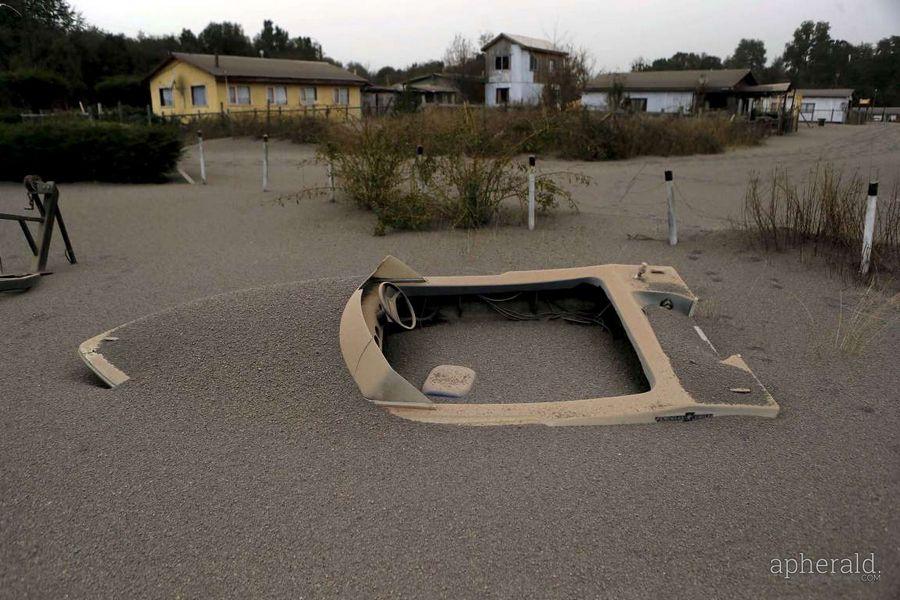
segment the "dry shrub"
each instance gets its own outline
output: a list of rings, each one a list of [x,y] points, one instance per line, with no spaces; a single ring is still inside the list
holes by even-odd
[[[287,139],[296,143],[320,143],[327,140],[332,129],[340,127],[339,123],[321,113],[314,115],[307,115],[299,111],[283,112],[271,111],[268,115],[263,111],[232,112],[226,115],[216,114],[203,115],[192,119],[188,122],[181,124],[182,130],[189,140],[193,140],[198,130],[203,132],[204,138],[209,139],[228,137],[261,137],[266,134],[273,138]]]
[[[863,224],[865,215],[867,186],[858,172],[847,175],[830,164],[817,164],[809,173],[805,181],[799,184],[793,182],[786,171],[776,168],[764,184],[757,173],[750,178],[744,200],[743,211],[743,228],[766,247],[778,250],[791,247],[811,246],[814,252],[841,258],[843,262],[858,261],[861,257]],[[898,188],[896,183],[890,192],[881,196],[878,201],[872,259],[872,269],[892,270],[900,266],[900,203],[898,199]]]
[[[332,133],[328,142],[320,148],[320,158],[331,164],[339,188],[360,206],[372,210],[378,218],[376,233],[383,234],[388,229],[422,229],[444,224],[454,227],[475,228],[497,222],[506,206],[512,201],[524,209],[527,203],[527,166],[516,159],[532,138],[541,133],[540,128],[497,156],[499,141],[513,134],[499,127],[483,128],[478,112],[462,109],[433,122],[433,132],[438,132],[441,152],[420,160],[415,158],[415,144],[409,143],[413,115],[376,121],[366,121],[353,128],[347,127]],[[576,206],[569,191],[560,183],[588,184],[586,176],[565,172],[553,172],[536,175],[536,203],[539,210],[546,212],[555,209],[562,200],[575,210]]]
[[[715,115],[692,117],[674,115],[616,114],[583,110],[579,112],[563,113],[556,127],[554,145],[561,157],[584,160],[605,160],[624,159],[647,155],[666,156],[719,153],[732,146],[747,146],[759,144],[765,135],[765,130],[743,120],[727,118]]]

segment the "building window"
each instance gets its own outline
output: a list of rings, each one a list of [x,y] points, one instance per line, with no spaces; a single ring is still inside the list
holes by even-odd
[[[164,107],[174,106],[173,95],[173,88],[159,88],[159,95],[160,105]]]
[[[529,70],[532,72],[537,71],[538,67],[538,60],[536,56],[530,53],[529,58]]]
[[[334,88],[333,93],[333,103],[336,105],[349,105],[349,88],[343,87]]]
[[[630,97],[625,99],[623,103],[626,108],[631,110],[635,112],[646,112],[647,108],[647,98],[636,98]]]
[[[495,93],[495,98],[496,104],[509,104],[509,88],[496,88]]]
[[[233,85],[229,87],[229,103],[235,105],[250,105],[251,103],[250,86]]]
[[[815,103],[811,103],[803,102],[800,107],[801,113],[810,114],[814,113],[815,109]]]
[[[287,105],[287,92],[285,86],[271,86],[267,88],[267,102],[270,104],[283,105]]]
[[[549,72],[554,72],[555,68],[555,61],[556,60],[550,59],[548,63]]]
[[[495,57],[495,70],[509,70],[510,66],[510,59],[509,55],[499,55]]]
[[[207,106],[207,102],[206,85],[199,85],[197,86],[191,86],[191,98],[193,106]]]
[[[301,104],[306,105],[314,105],[317,100],[317,87],[302,87],[301,90]]]

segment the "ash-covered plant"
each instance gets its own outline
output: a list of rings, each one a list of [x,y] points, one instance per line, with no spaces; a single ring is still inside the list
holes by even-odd
[[[500,156],[493,155],[495,133],[480,127],[475,115],[466,109],[462,112],[463,120],[445,143],[446,153],[417,163],[416,172],[418,179],[435,200],[442,217],[454,227],[477,228],[496,222],[509,202],[519,204],[521,215],[527,210],[528,194],[528,165],[518,157],[532,139],[528,135]],[[535,203],[538,211],[546,213],[558,208],[560,202],[564,202],[573,210],[577,210],[577,205],[565,183],[572,185],[587,185],[591,182],[587,176],[572,172],[561,171],[557,172],[542,172],[535,175]],[[531,133],[535,138],[544,132],[539,129]]]
[[[866,182],[858,172],[847,174],[829,164],[815,164],[802,183],[796,183],[785,170],[776,168],[764,181],[756,172],[751,176],[744,198],[742,228],[765,247],[779,250],[792,247],[811,247],[815,254],[823,253],[843,258],[845,262],[858,260],[861,254],[863,225],[866,207]],[[900,266],[900,205],[897,182],[878,198],[874,241],[872,252],[872,265],[877,269],[892,270]]]
[[[442,153],[417,158],[414,145],[408,142],[408,121],[404,119],[387,119],[368,121],[333,132],[328,141],[319,148],[319,160],[330,164],[337,189],[359,206],[373,211],[377,218],[376,234],[383,234],[388,230],[418,230],[442,225],[465,228],[475,228],[498,222],[505,209],[512,203],[523,209],[527,206],[528,189],[526,161],[518,157],[532,137],[526,136],[500,156],[496,154],[497,140],[505,131],[481,127],[476,114],[465,107],[459,113],[455,126],[444,129],[439,142]],[[552,211],[563,202],[573,209],[578,208],[565,184],[589,184],[587,176],[566,172],[543,172],[535,177],[536,205],[540,212]],[[303,190],[300,195],[321,194],[323,189]]]

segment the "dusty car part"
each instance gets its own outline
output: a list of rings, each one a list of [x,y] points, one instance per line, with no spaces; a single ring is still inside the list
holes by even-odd
[[[40,217],[0,213],[0,220],[17,221],[30,248],[35,257],[31,272],[25,274],[0,276],[0,291],[23,291],[31,288],[37,283],[42,275],[48,274],[46,268],[54,225],[57,224],[65,245],[65,255],[70,264],[76,264],[75,255],[58,205],[59,191],[54,182],[43,182],[38,176],[28,176],[23,180],[30,203],[29,211],[37,207]],[[39,223],[39,235],[37,243],[28,226],[29,221]]]
[[[108,341],[113,342],[119,339],[111,334],[121,327],[126,327],[128,323],[107,331],[82,342],[79,346],[78,352],[80,357],[86,365],[92,371],[110,388],[114,388],[129,380],[129,376],[107,360],[100,351],[103,343]]]
[[[424,277],[390,255],[351,296],[341,316],[340,345],[344,360],[363,397],[402,418],[425,422],[476,425],[530,424],[561,425],[585,425],[689,421],[716,416],[777,417],[779,406],[738,354],[721,359],[708,339],[690,318],[697,300],[672,267],[633,265],[610,265],[538,271],[509,272],[491,276],[451,277]],[[493,306],[501,301],[496,295],[549,291],[564,292],[581,286],[605,297],[615,313],[605,316],[619,322],[639,359],[650,389],[646,392],[609,397],[508,404],[490,403],[466,404],[434,401],[395,371],[382,352],[383,342],[396,322],[395,303],[382,302],[383,291],[397,289],[411,302],[418,298],[483,297]],[[549,317],[604,325],[600,318],[575,312],[558,311]],[[508,319],[526,319],[532,316],[498,307]],[[751,388],[751,393],[733,393],[732,388]]]

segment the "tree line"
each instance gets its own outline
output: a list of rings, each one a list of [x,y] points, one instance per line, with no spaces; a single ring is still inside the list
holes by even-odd
[[[133,37],[101,30],[86,23],[65,0],[1,0],[0,5],[0,106],[33,109],[73,106],[80,101],[143,106],[148,102],[148,91],[142,79],[172,51],[330,61],[344,67],[377,84],[392,85],[420,75],[438,72],[456,73],[464,84],[472,82],[472,91],[463,90],[464,97],[476,96],[476,80],[484,76],[484,56],[479,49],[494,36],[485,32],[476,41],[459,34],[451,41],[442,60],[418,61],[404,68],[385,66],[374,72],[358,61],[344,65],[326,56],[321,44],[309,36],[294,36],[270,20],[265,20],[259,32],[250,37],[238,23],[212,22],[198,33],[185,28],[177,35],[149,36],[141,34]],[[761,39],[742,39],[730,56],[723,58],[703,53],[683,52],[649,61],[639,58],[632,65],[632,70],[750,68],[762,82],[791,80],[797,87],[854,87],[858,96],[875,98],[876,103],[900,104],[900,36],[887,37],[874,44],[855,44],[831,38],[829,23],[806,21],[797,28],[781,55],[768,64],[766,49]],[[556,86],[573,88],[562,96],[577,96],[577,88],[590,78],[592,61],[584,51],[573,52],[572,81],[559,82]]]

